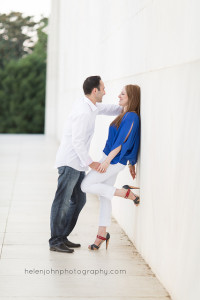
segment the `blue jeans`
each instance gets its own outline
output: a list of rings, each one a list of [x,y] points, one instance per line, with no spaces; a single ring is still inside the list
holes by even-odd
[[[51,230],[51,237],[49,241],[50,246],[57,245],[61,244],[72,231],[76,224],[79,214],[86,202],[86,194],[82,192],[80,187],[81,183],[85,176],[85,172],[79,171],[67,166],[63,166],[58,168],[58,172],[59,176],[57,189],[51,210],[51,218],[50,222]]]

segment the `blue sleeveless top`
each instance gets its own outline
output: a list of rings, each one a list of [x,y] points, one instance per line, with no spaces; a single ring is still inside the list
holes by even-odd
[[[117,164],[118,162],[126,166],[128,159],[133,166],[137,161],[138,152],[139,148],[140,140],[140,120],[138,115],[134,112],[127,112],[122,119],[121,123],[118,129],[117,128],[117,127],[113,125],[109,127],[109,132],[107,141],[105,147],[103,151],[108,156],[110,152],[115,149],[119,146],[121,145],[122,147],[120,152],[115,156],[111,162],[111,164]],[[126,141],[126,138],[130,130],[131,129],[131,131]]]

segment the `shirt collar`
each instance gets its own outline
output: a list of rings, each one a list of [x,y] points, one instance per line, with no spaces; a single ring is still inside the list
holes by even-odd
[[[85,95],[84,98],[83,98],[86,103],[87,101],[87,103],[90,107],[92,110],[93,111],[95,111],[97,108],[97,106],[92,103]]]

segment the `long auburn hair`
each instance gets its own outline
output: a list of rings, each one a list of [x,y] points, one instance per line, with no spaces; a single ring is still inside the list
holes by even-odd
[[[136,112],[139,117],[140,117],[140,88],[138,85],[134,85],[130,84],[131,85],[126,85],[125,88],[128,98],[128,102],[127,109],[125,112],[124,108],[123,110],[113,121],[110,125],[114,125],[115,127],[119,128],[121,122],[126,112],[131,112]]]

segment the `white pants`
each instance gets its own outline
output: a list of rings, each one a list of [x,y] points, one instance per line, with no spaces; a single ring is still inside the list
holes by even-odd
[[[99,195],[100,203],[100,209],[99,226],[110,226],[111,222],[111,217],[112,207],[111,200],[114,195],[116,189],[114,186],[118,173],[125,168],[125,165],[118,163],[116,164],[110,164],[106,172],[104,173],[98,173],[97,171],[91,170],[86,176],[82,182],[81,187],[82,191],[86,193],[90,193]],[[107,156],[104,153],[103,156],[101,160],[99,161],[101,162],[105,160]]]

